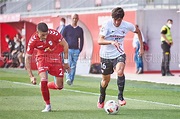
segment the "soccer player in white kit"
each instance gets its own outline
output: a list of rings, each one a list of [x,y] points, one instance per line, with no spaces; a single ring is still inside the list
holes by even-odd
[[[124,70],[125,66],[126,56],[123,45],[124,39],[124,38],[129,31],[139,34],[138,35],[140,43],[140,55],[143,55],[144,52],[142,38],[140,30],[131,23],[128,22],[123,20],[124,14],[124,10],[120,7],[118,7],[113,9],[111,14],[112,18],[104,24],[100,30],[98,42],[99,45],[101,45],[100,51],[101,65],[102,75],[102,79],[100,85],[100,94],[99,99],[97,103],[97,107],[99,108],[103,108],[106,95],[106,89],[110,80],[110,78],[111,74],[115,71],[117,74],[117,84],[119,93],[118,94],[119,105],[123,106],[124,105],[127,103],[123,97],[123,93],[125,84],[125,79]]]

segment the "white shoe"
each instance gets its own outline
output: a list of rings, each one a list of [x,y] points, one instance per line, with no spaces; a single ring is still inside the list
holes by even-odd
[[[139,68],[138,72],[137,73],[137,74],[141,74],[142,72],[142,68]]]
[[[51,105],[46,105],[45,109],[41,111],[44,112],[50,112],[51,110]]]
[[[69,86],[70,85],[72,84],[70,79],[67,79],[66,82]]]

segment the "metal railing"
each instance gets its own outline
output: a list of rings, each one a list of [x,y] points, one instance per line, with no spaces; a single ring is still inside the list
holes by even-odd
[[[119,5],[113,5],[111,6],[106,6],[96,7],[80,8],[63,9],[57,10],[51,10],[39,11],[29,12],[25,12],[21,13],[21,17],[32,17],[41,15],[42,16],[46,16],[51,15],[55,16],[62,15],[69,15],[75,13],[81,14],[82,12],[82,14],[89,13],[94,13],[107,12],[111,11],[114,7],[119,7]],[[128,5],[121,5],[122,8],[127,9],[134,9],[132,8],[136,9],[138,5],[139,4],[130,4]]]
[[[67,14],[75,12],[94,12],[108,11],[113,8],[117,6],[120,6],[125,8],[126,9],[172,9],[170,8],[176,9],[180,8],[180,0],[118,0],[110,2],[109,0],[101,0],[103,1],[101,6],[96,6],[95,4],[95,0],[76,0],[73,4],[72,0],[61,0],[61,5],[64,5],[60,8],[62,9],[55,9],[55,0],[18,0],[20,1],[13,5],[12,2],[8,1],[5,3],[7,4],[6,7],[8,7],[4,13],[14,13],[18,12],[19,13],[23,15],[21,16],[29,16],[46,15],[50,15],[55,13],[60,14]],[[30,12],[26,12],[27,10],[27,4],[30,3],[32,4],[32,8]],[[72,1],[68,4],[67,3],[68,1]],[[89,7],[87,3],[87,1],[89,3]],[[43,3],[41,4],[36,4],[38,3]],[[9,7],[8,5],[9,3]]]
[[[54,0],[48,0],[40,2],[40,4],[36,6],[34,4],[34,8],[31,10],[36,11],[38,11],[43,9],[47,10],[49,9],[47,8],[52,9],[52,7],[48,7],[48,6],[52,6],[54,5],[50,4],[54,2]],[[53,6],[53,8],[54,8],[54,7]]]
[[[26,11],[26,7],[28,3],[30,0],[22,0],[22,1],[18,3],[14,1],[15,2],[6,2],[6,9],[5,13],[16,13],[19,12],[17,13],[21,12]]]

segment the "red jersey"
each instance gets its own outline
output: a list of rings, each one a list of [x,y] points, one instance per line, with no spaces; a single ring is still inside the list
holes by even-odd
[[[61,54],[63,50],[63,46],[59,44],[62,41],[63,37],[62,35],[58,33],[58,31],[50,29],[49,28],[47,37],[45,41],[41,41],[39,37],[38,36],[37,32],[33,34],[30,40],[29,40],[27,49],[26,53],[30,55],[32,55],[35,48],[37,51],[37,53],[36,62],[39,73],[48,71],[48,73],[54,76],[61,77],[65,76],[64,75],[63,66],[62,61]]]
[[[37,51],[37,56],[41,55],[52,54],[59,54],[63,51],[63,47],[64,46],[60,45],[61,40],[62,42],[63,37],[62,35],[58,33],[58,31],[51,29],[50,30],[49,28],[47,37],[45,41],[41,41],[39,37],[38,36],[37,32],[32,35],[30,40],[29,40],[27,49],[26,53],[30,55],[32,55],[35,48]]]

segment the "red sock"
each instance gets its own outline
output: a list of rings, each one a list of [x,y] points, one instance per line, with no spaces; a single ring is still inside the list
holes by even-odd
[[[41,81],[41,89],[42,95],[44,99],[44,100],[48,106],[50,103],[50,97],[49,90],[47,85],[47,81]]]
[[[49,89],[59,90],[63,89],[63,87],[59,88],[58,88],[54,82],[48,82],[48,85],[47,85]]]

